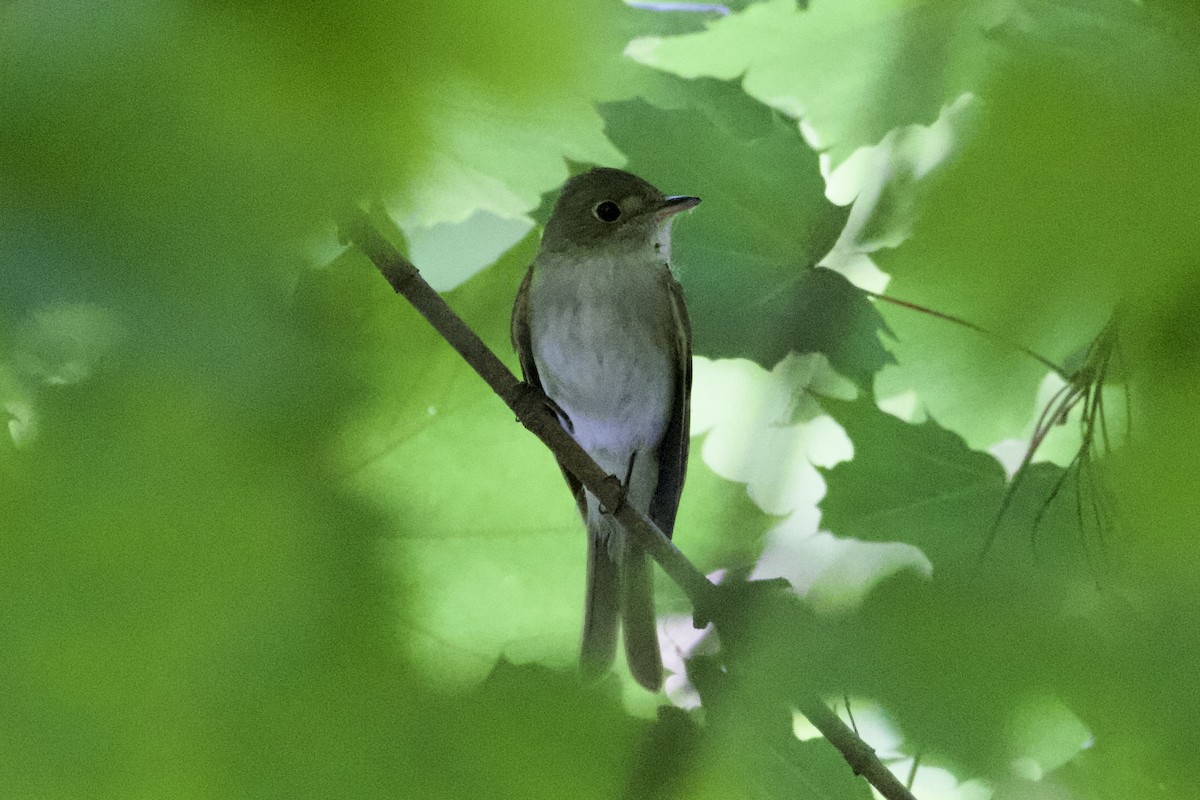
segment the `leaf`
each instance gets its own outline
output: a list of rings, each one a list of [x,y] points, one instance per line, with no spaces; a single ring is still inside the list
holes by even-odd
[[[314,276],[303,290],[300,308],[314,322],[314,336],[331,343],[329,368],[362,388],[362,404],[344,426],[339,457],[347,481],[402,532],[412,526],[412,535],[398,536],[387,548],[398,579],[415,601],[403,623],[406,641],[434,674],[482,679],[502,651],[519,662],[538,657],[563,666],[573,660],[583,582],[584,537],[566,487],[550,454],[516,422],[510,411],[411,307],[395,294],[370,263],[354,253]],[[533,239],[527,239],[498,264],[447,295],[453,307],[510,366],[516,363],[508,337],[510,302],[533,252]]]
[[[848,403],[825,399],[821,403],[845,429],[854,445],[854,458],[824,472],[829,491],[820,504],[823,526],[838,535],[876,541],[903,541],[923,549],[938,570],[973,570],[987,564],[989,574],[1008,581],[1026,573],[1036,556],[1042,570],[1065,569],[1059,579],[1087,574],[1104,549],[1087,517],[1081,522],[1074,495],[1081,490],[1075,481],[1065,482],[1056,496],[1052,494],[1064,472],[1052,464],[1033,465],[1020,485],[1011,487],[999,462],[989,454],[970,450],[960,436],[929,421],[913,425],[876,409],[869,400]],[[1005,497],[1011,491],[1013,495],[1000,515]],[[982,573],[973,580],[991,581]]]
[[[1040,800],[1058,797],[1085,798],[1089,800],[1119,800],[1123,798],[1135,797],[1153,800],[1187,796],[1178,793],[1164,784],[1163,775],[1150,770],[1136,756],[1114,753],[1104,745],[1097,752],[1094,748],[1081,754],[1069,763],[1038,781],[1014,781],[997,792],[994,800]]]
[[[873,796],[867,783],[855,774],[829,742],[819,739],[800,742],[793,731],[793,716],[787,698],[774,696],[778,688],[746,664],[723,655],[724,664],[705,656],[690,659],[687,672],[699,690],[705,708],[706,737],[697,749],[694,765],[688,765],[693,788],[686,796],[747,796],[773,798],[809,797],[824,800],[859,800]]]
[[[476,796],[490,796],[494,787],[507,797],[563,798],[572,797],[609,798],[620,795],[630,781],[630,765],[647,736],[652,733],[653,724],[627,716],[616,694],[581,685],[574,670],[556,673],[541,667],[517,667],[502,660],[477,691],[462,697],[456,705],[463,718],[471,720],[472,757],[464,767],[476,776]]]
[[[861,387],[870,387],[873,376],[893,359],[881,348],[880,333],[891,333],[879,313],[862,292],[839,273],[823,268],[815,268],[805,273],[795,291],[797,303],[785,311],[787,320],[792,323],[788,328],[797,332],[797,340],[793,346],[797,353],[817,352],[825,354],[834,368],[851,378]]]
[[[942,106],[973,87],[989,63],[993,46],[987,37],[1008,3],[1001,2],[972,3],[962,2],[889,3],[870,0],[812,3],[806,11],[790,0],[773,0],[756,4],[710,24],[705,32],[667,38],[646,38],[631,45],[631,53],[641,62],[690,79],[704,76],[727,80],[741,78],[747,94],[791,116],[803,119],[819,149],[830,153],[835,166],[859,147],[876,143],[891,129],[908,124],[933,122]]]
[[[834,165],[900,126],[932,122],[941,110],[969,92],[981,109],[954,122],[955,139],[967,143],[950,164],[902,193],[919,215],[912,239],[877,260],[894,278],[888,294],[966,319],[1058,361],[1095,336],[1133,275],[1175,275],[1184,255],[1198,247],[1191,229],[1165,223],[1195,205],[1200,178],[1194,169],[1169,166],[1200,130],[1197,70],[1190,43],[1155,14],[1119,0],[1080,5],[1069,2],[814,3],[807,11],[782,0],[757,4],[711,24],[704,33],[641,41],[630,48],[640,61],[685,77],[738,78],[752,97],[801,119]],[[1020,434],[1031,424],[1033,396],[1045,371],[1016,350],[914,312],[884,307],[884,315],[899,341],[889,347],[901,366],[883,369],[877,390],[881,397],[915,390],[936,420],[961,433],[977,448]],[[946,152],[929,150],[920,172],[945,159]]]
[[[841,617],[825,637],[808,633],[805,668],[819,680],[840,681],[849,691],[878,699],[893,714],[911,749],[943,758],[962,775],[1002,774],[1010,757],[1037,758],[1048,769],[1067,743],[1056,733],[1054,742],[1038,739],[1038,731],[1069,730],[1031,705],[1045,688],[1092,734],[1099,752],[1137,747],[1166,712],[1181,726],[1195,704],[1171,697],[1183,673],[1195,664],[1189,637],[1177,628],[1196,608],[1194,590],[1132,587],[1147,600],[1146,608],[1132,608],[1116,592],[1130,592],[1121,570],[1108,568],[1129,543],[1098,539],[1093,531],[1079,526],[1075,484],[1069,481],[1052,501],[1049,495],[1063,471],[1049,464],[1035,465],[1000,522],[993,547],[983,556],[981,550],[1006,488],[1003,472],[990,456],[969,450],[960,437],[929,422],[913,425],[874,410],[869,402],[822,402],[854,442],[855,458],[827,471],[828,494],[822,502],[823,525],[840,534],[917,543],[934,561],[931,581],[903,573],[883,582],[857,614]],[[1147,750],[1143,757],[1161,765],[1185,763],[1191,735]],[[1135,688],[1116,676],[1131,674],[1162,676]],[[870,653],[887,655],[888,668],[882,671]],[[930,696],[939,698],[935,709],[925,705]]]
[[[980,553],[984,542],[982,534],[998,511],[1006,479],[1001,465],[990,455],[969,450],[960,437],[928,421],[920,425],[909,424],[877,410],[868,399],[852,404],[827,401],[822,404],[846,430],[854,445],[854,458],[833,467],[824,474],[829,491],[820,504],[823,526],[838,535],[878,541],[904,541],[922,548],[936,565],[945,561],[960,562],[973,546]]]
[[[103,9],[30,6],[6,17],[0,71],[4,75],[0,99],[0,168],[11,205],[83,240],[80,249],[110,272],[147,276],[189,292],[199,276],[261,274],[270,262],[263,254],[289,247],[324,223],[338,204],[392,191],[421,169],[432,146],[430,122],[439,116],[429,99],[450,76],[471,75],[491,93],[523,107],[576,90],[589,74],[575,69],[591,56],[586,16],[564,8],[515,9],[499,4],[452,1],[425,8],[403,8],[376,0],[240,7],[211,2],[183,11],[180,3],[119,0]]]
[[[914,390],[932,416],[979,448],[1030,431],[1035,393],[1046,369],[1016,349],[1020,344],[1061,365],[1102,331],[1117,304],[1175,284],[1200,244],[1196,231],[1172,221],[1200,212],[1200,169],[1191,163],[1177,169],[1175,154],[1200,134],[1200,69],[1181,43],[1165,37],[1140,10],[1106,4],[1093,16],[1074,14],[1053,4],[1040,4],[1039,14],[1058,7],[1054,26],[1010,33],[1026,60],[996,73],[954,159],[927,179],[911,239],[892,250],[874,254],[879,266],[893,276],[887,294],[966,319],[1001,337],[999,341],[902,308],[882,309],[897,339],[889,345],[899,365],[882,371],[877,389],[881,396]],[[1081,58],[1078,48],[1100,54],[1095,59]]]
[[[689,108],[666,111],[639,101],[604,105],[608,136],[629,156],[629,168],[652,179],[667,192],[698,194],[705,200],[698,210],[674,225],[673,263],[687,294],[697,353],[715,357],[748,357],[769,368],[790,351],[826,353],[835,368],[863,384],[889,359],[877,337],[883,323],[859,292],[838,275],[811,268],[828,252],[845,222],[846,211],[827,202],[814,154],[804,145],[795,128],[721,83],[705,82],[688,88]]]
[[[363,675],[383,678],[402,691],[408,681],[388,651],[394,593],[386,592],[371,540],[383,522],[347,496],[317,465],[329,432],[322,421],[335,417],[346,396],[341,388],[314,378],[303,338],[279,324],[238,342],[241,363],[264,351],[289,354],[241,385],[220,369],[186,370],[178,341],[162,340],[153,352],[110,339],[108,357],[72,384],[39,391],[34,402],[38,433],[5,459],[6,481],[0,491],[5,533],[0,542],[0,595],[5,653],[0,662],[6,735],[0,738],[0,793],[13,796],[126,797],[133,786],[164,796],[198,796],[195,787],[225,785],[229,795],[248,796],[237,759],[218,755],[241,742],[230,721],[235,709],[253,705],[260,720],[287,717],[285,704],[262,708],[256,687],[290,684],[302,675],[332,680],[341,699],[359,692]],[[320,751],[333,735],[324,727],[290,726],[289,735]],[[282,749],[253,764],[260,778],[279,766]],[[302,690],[288,702],[317,709],[319,694]],[[132,331],[150,323],[143,317],[127,321]],[[346,783],[355,795],[361,776]]]
[[[592,104],[571,87],[564,91],[539,93],[524,99],[498,93],[481,80],[444,80],[433,86],[424,102],[429,114],[430,155],[417,174],[390,203],[403,225],[428,227],[440,223],[461,223],[481,209],[503,218],[520,218],[536,207],[542,194],[561,185],[569,177],[564,159],[620,166],[624,158],[603,135],[603,122]]]

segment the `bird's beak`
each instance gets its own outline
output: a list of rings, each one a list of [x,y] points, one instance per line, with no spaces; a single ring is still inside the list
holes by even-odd
[[[681,212],[693,208],[701,202],[701,198],[693,196],[670,196],[665,198],[654,213],[654,215],[657,219],[662,220]]]

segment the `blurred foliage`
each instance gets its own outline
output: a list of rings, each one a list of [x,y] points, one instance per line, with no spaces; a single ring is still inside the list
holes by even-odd
[[[6,206],[35,212],[48,224],[67,224],[80,234],[118,250],[136,249],[138,258],[120,260],[126,268],[185,278],[159,265],[166,260],[236,272],[238,255],[306,233],[342,201],[396,189],[438,143],[433,125],[441,113],[435,93],[447,78],[464,74],[516,99],[530,93],[529,86],[554,88],[572,85],[575,45],[588,25],[588,14],[453,1],[423,8],[368,1],[294,5],[122,0],[101,7],[68,3],[13,2],[5,4],[0,41],[0,116],[7,121],[0,138]]]
[[[792,711],[814,695],[876,702],[894,729],[886,758],[954,774],[953,798],[1188,798],[1200,762],[1198,499],[1200,184],[1200,23],[1185,0],[833,0],[737,2],[725,13],[586,4],[247,3],[127,0],[99,5],[11,0],[0,5],[0,511],[0,795],[7,797],[868,797],[869,791],[825,740],[796,738]],[[370,202],[390,236],[436,230],[437,253],[469,235],[473,258],[456,265],[447,299],[509,364],[508,311],[556,189],[570,172],[592,163],[629,167],[668,191],[702,195],[705,204],[676,223],[674,252],[702,356],[697,434],[676,541],[703,570],[727,575],[716,633],[667,627],[668,697],[650,697],[619,676],[585,687],[573,675],[585,565],[580,526],[554,461],[359,254],[333,250],[331,213],[345,202]],[[1034,462],[1017,488],[992,454],[1031,434],[1057,379],[1022,346],[1072,372],[1104,330],[1117,331],[1105,394],[1119,409],[1090,479]],[[794,593],[737,581],[815,538],[820,528],[861,547],[920,547],[931,572],[867,564],[834,577],[863,602],[820,608]],[[872,298],[859,287],[865,261],[887,272],[887,294],[971,321],[991,336]],[[691,615],[684,597],[660,575],[660,612],[674,621]],[[1107,526],[1087,522],[1092,503],[1112,508]],[[829,200],[859,194],[854,210]]]

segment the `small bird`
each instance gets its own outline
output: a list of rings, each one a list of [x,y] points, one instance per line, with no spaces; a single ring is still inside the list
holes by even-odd
[[[512,337],[526,382],[543,390],[561,423],[604,470],[623,479],[625,501],[648,515],[666,535],[671,536],[687,467],[692,369],[690,328],[682,291],[669,269],[671,223],[675,215],[700,203],[696,196],[667,196],[642,178],[618,169],[598,168],[568,179],[545,227],[540,249],[517,292],[512,321]],[[588,530],[587,587],[581,649],[581,672],[590,679],[605,674],[614,660],[618,627],[623,627],[626,656],[632,676],[644,687],[657,692],[663,680],[653,601],[653,571],[648,555],[630,540],[620,523],[564,468],[564,474]]]

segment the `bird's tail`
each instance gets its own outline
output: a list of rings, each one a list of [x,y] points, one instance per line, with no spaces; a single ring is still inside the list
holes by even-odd
[[[620,583],[618,566],[609,553],[607,543],[609,537],[618,532],[611,530],[616,520],[597,514],[589,514],[588,529],[588,550],[586,594],[580,663],[583,676],[589,679],[602,677],[611,666],[615,656],[620,602]]]
[[[587,591],[581,651],[581,669],[585,677],[599,677],[609,669],[615,657],[618,619],[623,626],[626,656],[631,673],[640,684],[654,692],[661,687],[663,670],[657,635],[653,595],[653,568],[647,554],[629,541],[620,523],[608,514],[589,514],[588,533],[589,537]]]
[[[661,686],[663,678],[663,669],[658,639],[653,594],[653,567],[648,555],[640,548],[628,541],[625,536],[624,551],[620,567],[620,592],[621,614],[626,655],[631,674],[643,687],[656,692]]]

